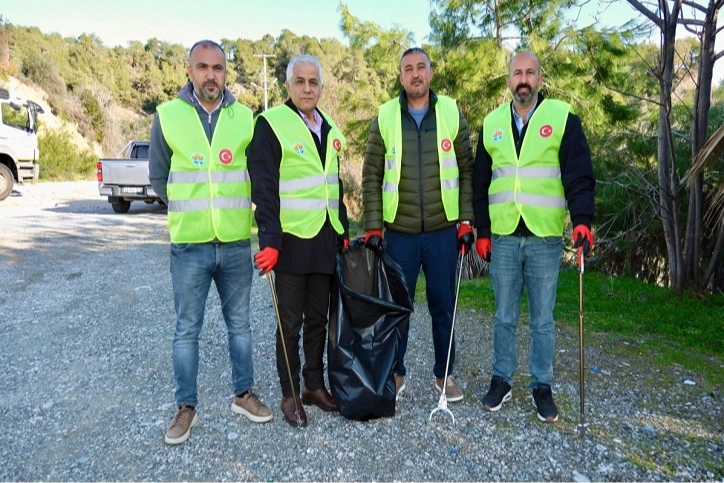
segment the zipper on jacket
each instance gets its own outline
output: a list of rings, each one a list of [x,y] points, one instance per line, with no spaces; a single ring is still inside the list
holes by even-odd
[[[422,122],[424,122],[424,117],[417,129],[418,151],[419,179],[420,197],[420,213],[421,233],[425,233],[425,227],[424,198],[424,184],[423,157],[421,135],[421,130]]]

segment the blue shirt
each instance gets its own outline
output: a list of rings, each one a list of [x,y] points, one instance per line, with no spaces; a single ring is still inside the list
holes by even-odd
[[[527,123],[535,110],[537,106],[538,97],[536,95],[536,101],[532,108],[528,113],[525,120],[516,113],[513,103],[511,103],[511,108],[519,136],[522,132],[523,128]]]
[[[419,109],[415,109],[409,108],[408,111],[413,118],[416,122],[418,128],[418,130],[420,126],[423,119],[425,115],[428,111],[430,106],[426,106],[426,107]]]

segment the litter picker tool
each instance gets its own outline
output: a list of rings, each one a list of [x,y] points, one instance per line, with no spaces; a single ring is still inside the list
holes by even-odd
[[[431,411],[429,418],[431,421],[434,414],[439,411],[449,414],[452,419],[452,423],[455,424],[455,418],[452,412],[448,408],[448,404],[446,394],[447,383],[449,364],[454,335],[454,330],[461,281],[463,268],[463,261],[464,257],[462,251],[459,256],[458,274],[457,281],[454,307],[448,351],[445,372],[441,394],[436,408]]]
[[[585,424],[584,407],[585,395],[584,372],[584,327],[583,323],[584,319],[583,304],[583,286],[584,260],[583,247],[579,247],[577,251],[579,274],[579,362],[579,391],[580,401],[579,434],[582,439],[585,435]]]
[[[289,360],[279,311],[278,300],[273,279],[272,273],[271,271],[266,274],[269,282],[273,305],[275,309],[280,337],[285,359],[293,399],[295,407],[295,414],[297,425],[298,427],[301,423],[301,419],[298,402],[295,389]]]

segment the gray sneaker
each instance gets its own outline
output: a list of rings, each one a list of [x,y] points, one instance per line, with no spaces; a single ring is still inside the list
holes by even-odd
[[[273,417],[272,412],[268,406],[267,406],[249,389],[243,397],[235,396],[232,403],[231,409],[234,413],[243,415],[253,422],[261,423],[270,421]]]
[[[184,442],[189,438],[191,427],[195,426],[198,420],[195,408],[190,408],[183,403],[179,408],[176,414],[169,425],[165,437],[165,441],[167,444],[174,445],[180,444]]]
[[[446,391],[445,391],[447,402],[457,402],[463,400],[463,393],[459,385],[453,376],[449,375],[447,376]],[[435,388],[440,392],[442,391],[442,386],[444,382],[444,378],[436,378]]]

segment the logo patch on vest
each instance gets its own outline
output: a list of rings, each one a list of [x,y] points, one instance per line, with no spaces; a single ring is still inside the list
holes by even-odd
[[[303,155],[305,150],[303,144],[299,142],[298,142],[294,144],[293,149],[297,154]]]
[[[233,160],[233,156],[232,152],[228,149],[224,148],[226,149],[222,149],[219,153],[219,160],[222,164],[226,165],[230,165]]]
[[[542,126],[539,131],[541,137],[546,138],[550,137],[552,135],[553,131],[553,130],[552,126],[547,124],[547,125]]]
[[[333,148],[337,151],[339,152],[341,148],[341,144],[340,140],[335,138],[333,141]]]
[[[447,138],[446,138],[441,141],[441,147],[444,152],[449,152],[452,148],[452,142]]]
[[[500,129],[496,129],[492,134],[492,139],[494,142],[498,142],[502,140],[503,138],[503,131]]]
[[[201,153],[197,152],[192,154],[191,159],[193,164],[197,166],[203,166],[205,161],[204,157]]]

